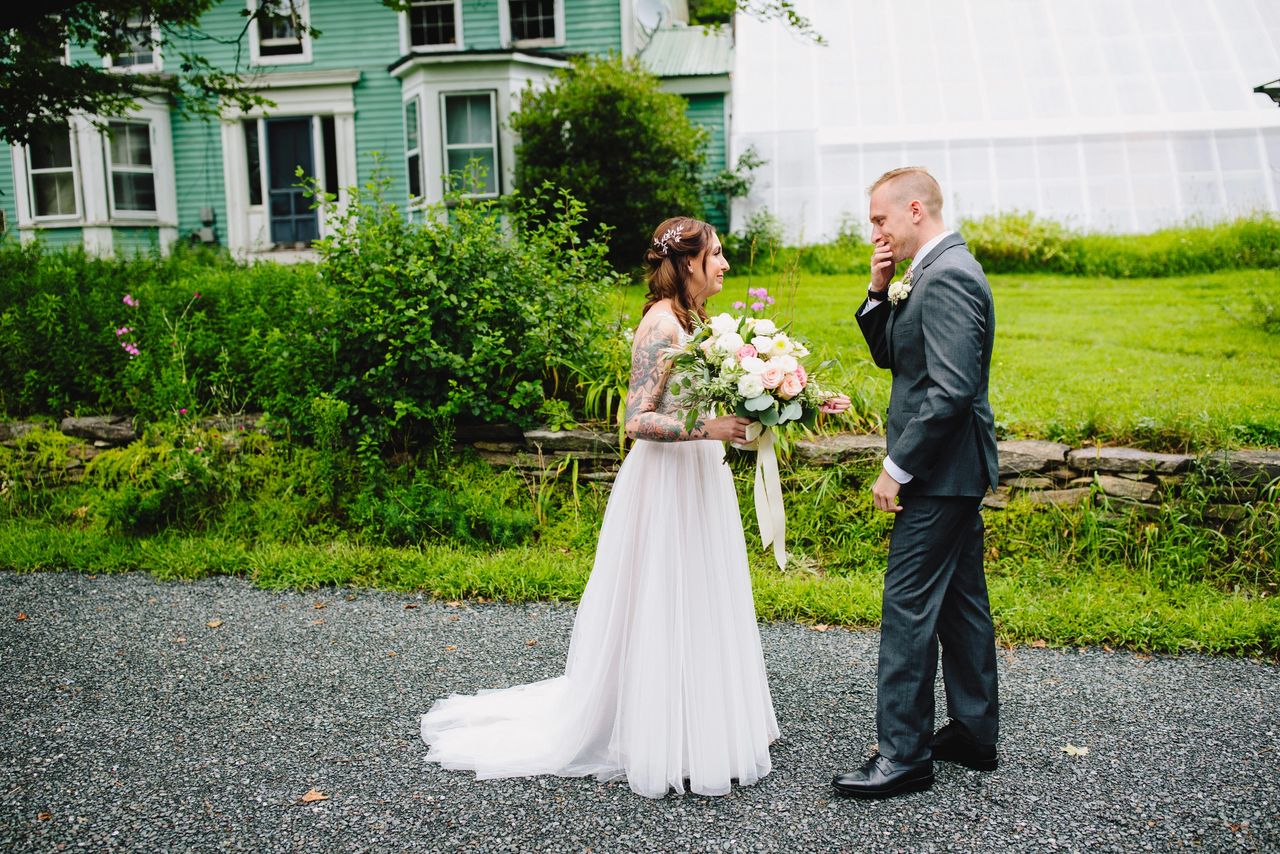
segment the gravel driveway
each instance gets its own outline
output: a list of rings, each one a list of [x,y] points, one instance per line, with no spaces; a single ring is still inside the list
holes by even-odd
[[[990,775],[942,764],[932,791],[883,802],[833,800],[828,780],[859,763],[873,738],[876,634],[775,623],[763,628],[764,649],[783,737],[773,748],[774,772],[758,785],[718,798],[673,795],[657,802],[638,798],[623,784],[557,777],[483,782],[424,763],[416,719],[440,694],[535,680],[560,673],[572,624],[570,607],[448,604],[398,594],[340,589],[310,594],[264,592],[237,578],[163,584],[148,577],[0,573],[0,846],[3,850],[266,851],[623,851],[1005,851],[1280,850],[1280,670],[1274,664],[1193,656],[1151,658],[1124,652],[1019,648],[1001,653],[1002,767]],[[300,802],[313,789],[327,799]]]

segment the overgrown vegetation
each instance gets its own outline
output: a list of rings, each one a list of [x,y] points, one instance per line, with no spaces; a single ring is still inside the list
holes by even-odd
[[[960,221],[956,227],[988,274],[1021,273],[1054,273],[1077,276],[1120,278],[1176,277],[1230,270],[1280,268],[1280,219],[1265,213],[1217,225],[1189,225],[1138,235],[1090,233],[1077,231],[1030,213],[1013,212]],[[871,247],[863,240],[860,222],[847,221],[832,241],[798,247],[784,245],[778,221],[766,210],[760,210],[724,245],[738,269],[768,276],[792,268],[807,273],[826,275],[868,275]]]
[[[55,433],[36,432],[19,439],[20,448],[0,446],[0,568],[13,570],[148,571],[162,578],[193,578],[216,574],[245,575],[261,586],[312,589],[337,583],[429,592],[442,598],[577,599],[586,581],[607,496],[599,485],[575,483],[570,467],[498,471],[473,458],[426,450],[385,473],[376,487],[346,478],[335,495],[330,473],[359,469],[352,451],[326,461],[324,452],[254,432],[228,434],[175,424],[127,447],[103,452],[90,462],[78,482],[68,475],[69,441]],[[1277,655],[1280,651],[1280,512],[1273,489],[1229,524],[1204,516],[1213,480],[1192,477],[1154,518],[1120,501],[1068,510],[1014,502],[1008,510],[987,513],[987,566],[995,616],[1001,641],[1123,645],[1137,650]],[[793,467],[785,471],[791,567],[780,573],[760,546],[749,511],[745,515],[759,616],[866,627],[877,623],[889,517],[872,509],[867,488],[876,466],[870,463],[825,469]],[[752,471],[748,455],[733,456],[742,507],[749,508]]]

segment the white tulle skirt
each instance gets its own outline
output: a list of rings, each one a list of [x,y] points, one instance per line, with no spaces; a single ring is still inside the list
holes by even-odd
[[[751,591],[744,537],[736,496],[720,442],[657,443],[637,440],[619,471],[603,520],[594,566],[576,615],[565,675],[539,682],[439,700],[421,720],[421,734],[430,747],[427,758],[451,769],[473,770],[479,779],[547,774],[627,780],[632,791],[647,797],[663,797],[671,789],[707,795],[727,794],[734,779],[745,786],[770,772],[769,744],[779,736],[764,666]]]

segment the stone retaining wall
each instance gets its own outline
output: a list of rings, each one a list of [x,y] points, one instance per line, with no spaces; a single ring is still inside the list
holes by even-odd
[[[1091,499],[1096,488],[1109,499],[1154,510],[1168,497],[1175,496],[1190,472],[1198,471],[1212,476],[1215,487],[1206,497],[1212,502],[1208,515],[1226,522],[1244,511],[1243,505],[1258,500],[1276,500],[1276,487],[1280,482],[1280,450],[1215,451],[1201,455],[1165,454],[1120,447],[1072,447],[1066,444],[1036,440],[999,441],[1000,487],[982,501],[987,508],[1003,509],[1016,494],[1036,503],[1074,505]],[[556,431],[536,430],[522,431],[507,424],[458,430],[458,443],[471,446],[490,463],[539,471],[560,471],[565,459],[577,460],[580,479],[611,483],[621,459],[617,434],[583,429]],[[840,434],[796,442],[794,460],[821,466],[864,460],[880,461],[885,453],[885,438],[878,435]],[[119,417],[65,418],[58,426],[62,433],[84,440],[71,450],[72,466],[81,466],[104,448],[127,444],[137,438],[131,418]],[[256,429],[258,417],[251,414],[229,419],[206,419],[202,425],[233,437],[241,431]],[[43,424],[32,422],[0,422],[0,442],[13,445],[16,438]]]

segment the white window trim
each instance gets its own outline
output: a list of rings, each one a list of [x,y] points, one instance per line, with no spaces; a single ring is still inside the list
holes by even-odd
[[[20,199],[19,224],[77,223],[83,220],[84,202],[82,195],[82,170],[80,164],[76,128],[69,123],[66,127],[71,157],[71,167],[36,170],[30,162],[30,146],[14,146],[13,164],[20,166],[24,172],[25,198]],[[37,215],[36,210],[36,200],[34,188],[34,178],[36,174],[57,173],[71,171],[76,210],[71,214]]]
[[[463,23],[462,5],[461,0],[453,0],[455,21],[455,42],[451,44],[433,45],[420,45],[416,46],[411,43],[411,29],[409,23],[409,15],[408,11],[398,13],[399,22],[400,50],[402,56],[411,53],[432,53],[454,51],[461,51],[465,45]]]
[[[115,58],[109,55],[103,57],[103,67],[118,73],[157,73],[163,71],[163,59],[161,39],[161,29],[157,26],[153,25],[151,29],[152,33],[152,56],[153,60],[150,64],[140,65],[120,66],[115,64]],[[69,61],[69,42],[68,44],[68,65]]]
[[[418,179],[420,194],[416,197],[411,194],[412,180],[408,185],[410,210],[418,209],[426,206],[428,193],[426,181],[424,131],[424,111],[421,97],[413,95],[403,102],[406,125],[407,121],[409,105],[413,104],[415,108],[418,139],[417,148],[409,148],[407,134],[406,135],[406,170],[410,170],[410,158],[416,154],[418,161]]]
[[[299,117],[313,117],[313,151],[318,170],[323,170],[319,117],[332,116],[335,122],[335,139],[339,189],[336,209],[343,210],[347,203],[345,188],[357,183],[353,85],[361,78],[358,71],[307,72],[299,71],[267,75],[260,81],[269,96],[278,105],[268,111],[259,106],[247,111],[232,108],[223,114],[222,131],[223,176],[226,205],[225,235],[227,248],[238,257],[265,257],[285,261],[316,258],[315,249],[286,252],[274,250],[269,239],[269,204],[265,131],[258,134],[263,167],[263,205],[250,206],[248,202],[247,155],[241,122],[253,119]],[[326,217],[320,217],[320,237],[328,236]],[[254,221],[263,226],[255,232]]]
[[[118,168],[113,164],[111,154],[111,139],[109,133],[104,131],[102,137],[109,216],[112,221],[131,220],[141,220],[154,221],[159,219],[160,199],[160,182],[156,167],[157,135],[154,123],[148,118],[111,119],[114,122],[146,125],[151,151],[152,166],[148,167],[125,166]],[[114,194],[114,175],[115,171],[151,175],[156,195],[156,211],[137,210],[117,210]]]
[[[439,92],[440,135],[442,162],[442,169],[441,173],[442,189],[446,189],[449,175],[449,144],[447,140],[447,112],[445,104],[447,98],[457,96],[486,95],[490,99],[491,127],[491,146],[494,157],[493,177],[495,189],[494,193],[465,194],[464,198],[483,199],[494,199],[502,196],[502,164],[497,111],[498,92],[493,89],[472,89],[446,90]],[[457,147],[476,148],[481,146],[471,144]]]
[[[510,14],[510,0],[499,0],[499,18],[500,40],[503,46],[509,48],[524,48],[559,47],[565,45],[565,25],[564,0],[554,0],[554,15],[555,37],[550,39],[532,39],[516,40],[512,38]]]
[[[301,37],[301,52],[297,54],[261,55],[258,21],[254,21],[248,28],[250,47],[250,66],[270,66],[296,64],[307,64],[312,62],[312,42],[309,29],[310,25],[310,0],[292,0],[297,8],[302,22],[308,29]],[[246,0],[246,6],[250,13],[256,12],[261,4],[261,0]]]

